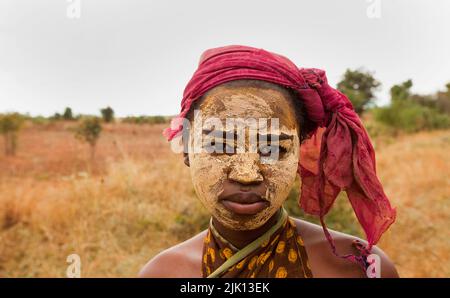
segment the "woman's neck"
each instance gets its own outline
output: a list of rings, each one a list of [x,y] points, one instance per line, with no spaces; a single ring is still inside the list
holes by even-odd
[[[255,229],[249,230],[237,230],[229,228],[220,223],[214,216],[212,219],[212,223],[217,232],[235,247],[241,249],[266,232],[273,226],[277,223],[281,211],[281,208],[273,215],[261,226]]]

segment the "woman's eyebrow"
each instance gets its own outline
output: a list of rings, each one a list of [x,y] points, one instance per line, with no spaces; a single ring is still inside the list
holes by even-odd
[[[234,136],[235,139],[237,135],[236,131],[232,131],[214,130],[204,129],[202,134],[208,134],[206,135],[218,138],[222,138],[224,139],[228,136]],[[293,140],[293,135],[283,133],[279,134],[258,134],[258,139],[264,139],[269,141],[272,140]]]
[[[218,138],[222,138],[224,139],[228,136],[232,136],[236,137],[236,132],[234,131],[213,130],[209,129],[204,129],[203,128],[202,133],[212,137]]]
[[[262,135],[264,134],[259,134],[259,140],[261,137],[266,139],[267,140],[273,140],[271,139],[278,140],[291,140],[293,139],[293,135],[288,134],[284,133],[280,133],[282,134],[268,134]]]

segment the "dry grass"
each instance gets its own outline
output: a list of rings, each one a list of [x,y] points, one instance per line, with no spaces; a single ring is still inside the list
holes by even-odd
[[[397,209],[397,221],[387,235],[385,235],[380,244],[395,262],[401,274],[410,277],[450,277],[450,271],[450,176],[450,131],[440,131],[442,132],[422,133],[411,136],[404,136],[385,148],[379,150],[378,159],[378,170],[386,192]]]
[[[134,276],[145,262],[159,251],[188,237],[205,226],[208,217],[195,198],[188,170],[184,165],[181,157],[170,152],[169,146],[161,136],[162,125],[142,126],[127,124],[107,125],[97,148],[97,161],[95,165],[88,165],[88,148],[74,139],[69,129],[72,123],[44,126],[28,126],[20,135],[18,156],[11,158],[0,155],[0,276],[50,276],[63,277],[67,268],[66,257],[73,253],[79,254],[82,262],[82,277],[101,276]],[[401,137],[391,144],[378,147],[378,170],[388,194],[398,209],[398,220],[381,244],[397,265],[402,276],[449,276],[449,226],[450,172],[450,130]]]

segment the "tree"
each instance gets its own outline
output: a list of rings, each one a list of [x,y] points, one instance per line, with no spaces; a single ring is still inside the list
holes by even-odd
[[[75,137],[89,144],[90,146],[90,155],[91,161],[95,161],[95,153],[96,145],[100,135],[102,129],[100,120],[96,117],[87,117],[82,119],[80,124],[75,130]]]
[[[50,117],[51,120],[60,120],[62,118],[61,114],[56,112],[53,116]]]
[[[66,120],[71,120],[75,119],[73,117],[72,109],[70,107],[66,107],[64,112],[63,115],[63,119]]]
[[[439,111],[443,113],[450,114],[450,83],[447,83],[446,86],[446,91],[442,92],[438,92],[437,95],[436,103],[436,107]]]
[[[338,90],[347,95],[352,103],[356,112],[361,115],[365,110],[375,99],[374,93],[382,84],[374,78],[372,73],[361,69],[353,70],[347,69],[344,74],[343,78],[337,85]]]
[[[105,108],[100,110],[104,121],[107,123],[113,122],[114,120],[114,110],[110,107],[109,106]]]
[[[399,101],[405,101],[411,98],[411,94],[410,90],[413,84],[411,79],[408,80],[398,85],[393,85],[395,86],[391,87],[390,92],[392,102]]]
[[[22,126],[24,119],[20,114],[16,113],[7,113],[9,114],[0,115],[0,133],[3,134],[5,142],[5,155],[15,155],[17,146],[17,140],[18,132]]]

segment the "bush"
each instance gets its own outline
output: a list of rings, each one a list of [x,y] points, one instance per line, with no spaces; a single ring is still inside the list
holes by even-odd
[[[345,193],[341,192],[337,198],[333,206],[325,218],[326,223],[328,228],[359,237],[364,237],[364,233],[357,220],[350,203],[349,202]],[[307,214],[298,206],[299,190],[299,183],[297,180],[288,197],[283,207],[287,210],[289,215],[300,218],[313,223],[320,225],[320,221],[318,217]]]
[[[198,202],[196,202],[183,209],[177,214],[175,218],[175,222],[171,225],[169,229],[171,233],[175,236],[181,241],[183,241],[204,230],[208,228],[211,216]]]
[[[37,116],[35,117],[30,117],[29,120],[30,120],[32,124],[41,126],[50,124],[51,118],[47,118],[42,116]]]
[[[102,127],[99,118],[95,117],[87,117],[81,119],[81,123],[79,125],[75,130],[75,137],[89,144],[91,149],[91,161],[94,161],[95,153],[95,148],[102,129]]]
[[[397,130],[402,130],[408,132],[416,132],[421,130],[444,129],[450,127],[450,114],[445,113],[443,109],[438,109],[437,100],[440,98],[439,104],[443,104],[447,99],[447,93],[438,92],[436,96],[411,94],[411,87],[414,85],[410,79],[400,84],[395,85],[390,89],[391,99],[391,106],[374,109],[374,116],[376,120]]]
[[[114,120],[114,110],[109,106],[105,108],[100,110],[100,111],[102,115],[103,120],[107,123],[113,122]]]
[[[434,109],[429,107],[423,106],[417,103],[407,100],[402,101],[394,101],[391,106],[374,109],[374,115],[376,120],[399,130],[403,130],[407,132],[416,132],[422,130],[442,129],[450,127],[450,116],[445,114],[440,113]]]
[[[64,120],[74,120],[73,113],[72,114],[72,109],[70,107],[66,107],[64,112],[62,116]]]
[[[9,114],[0,115],[0,133],[3,134],[5,141],[5,155],[15,155],[17,146],[17,138],[18,132],[22,126],[24,121],[24,117],[17,113],[7,113]]]
[[[142,124],[158,124],[167,123],[168,121],[167,117],[161,116],[136,116],[138,117],[132,116],[130,116],[123,119],[124,124],[125,123]]]
[[[49,117],[49,120],[56,121],[58,121],[62,119],[62,115],[61,114],[56,112],[55,114]]]

